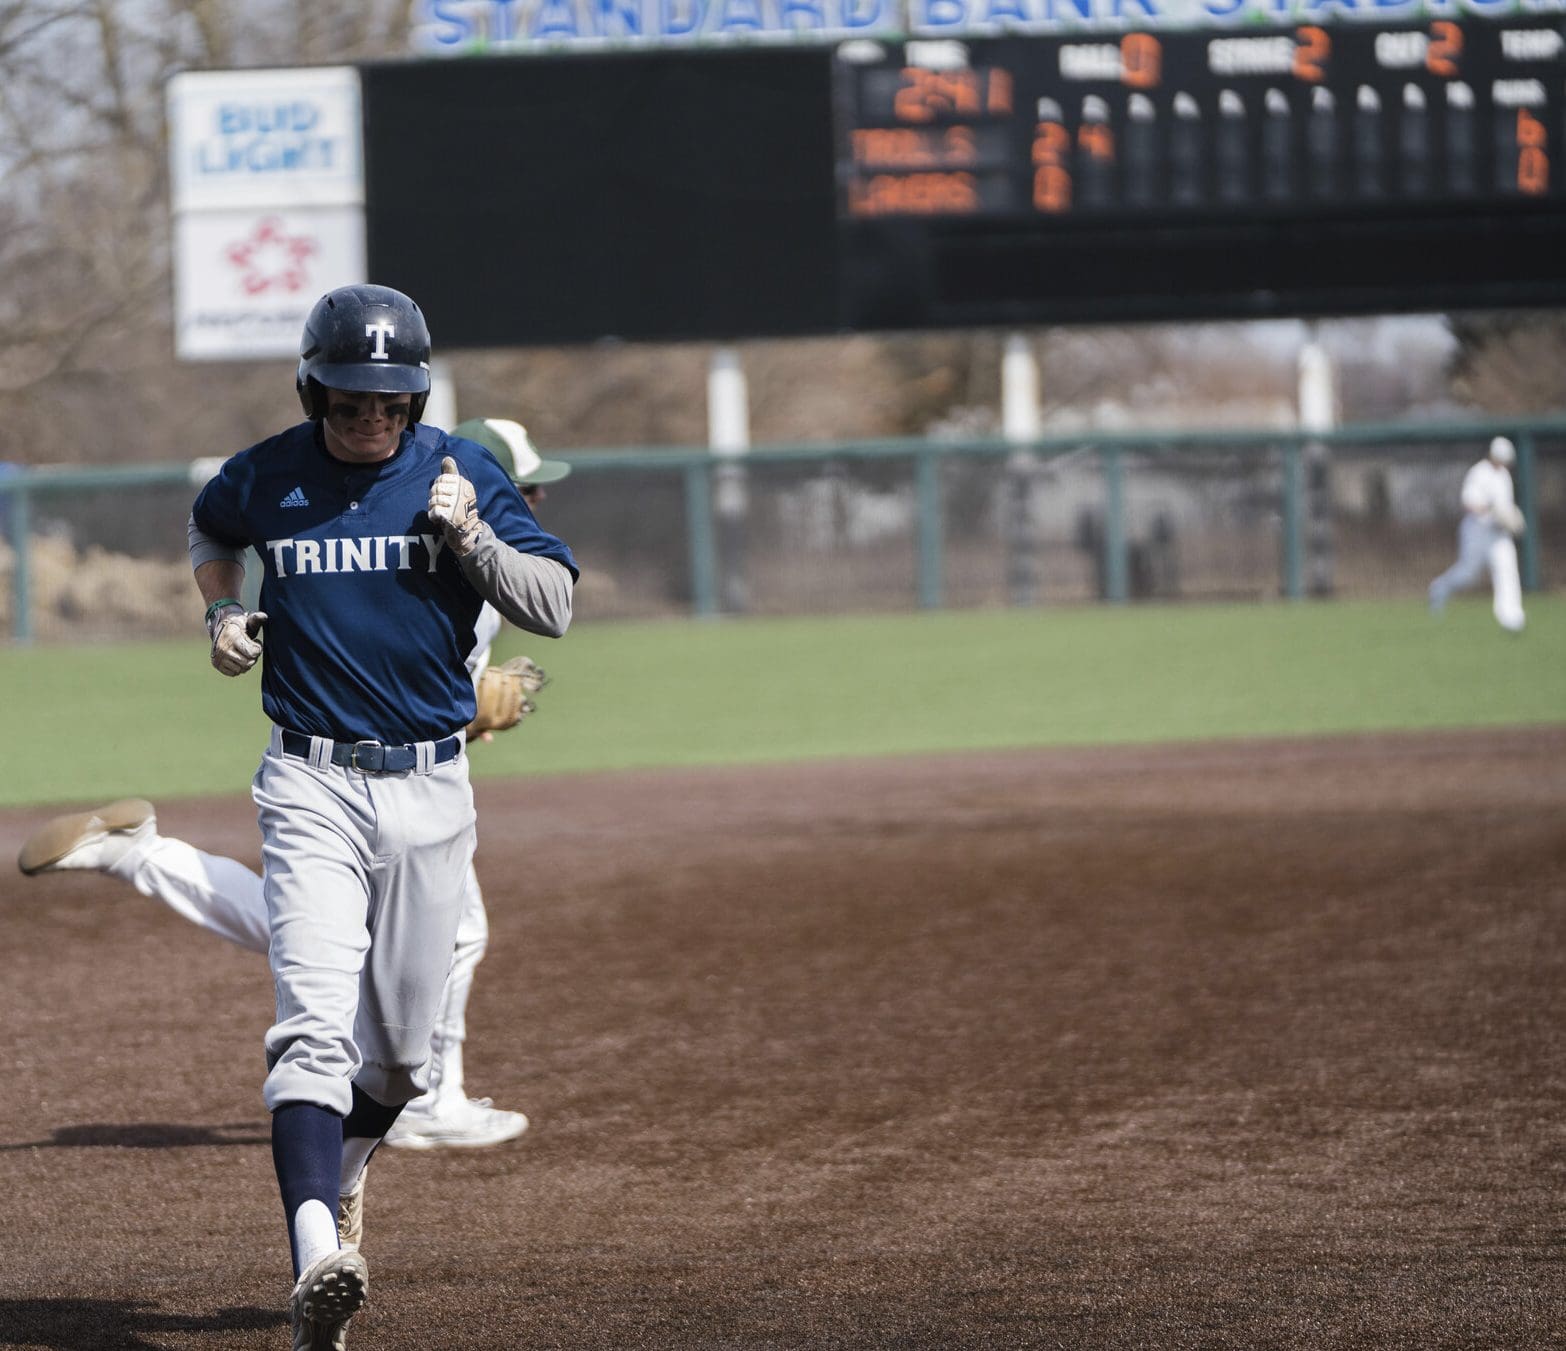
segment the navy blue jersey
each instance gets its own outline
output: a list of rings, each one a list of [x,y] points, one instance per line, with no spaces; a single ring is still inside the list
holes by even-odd
[[[541,528],[514,483],[484,447],[422,424],[404,432],[395,455],[374,465],[349,464],[330,457],[316,422],[305,422],[233,456],[198,495],[193,511],[196,526],[218,541],[254,547],[264,566],[259,608],[267,613],[261,698],[266,715],[285,728],[339,740],[373,740],[396,744],[443,738],[469,723],[475,712],[474,684],[463,662],[475,643],[474,627],[483,602],[426,512],[430,488],[448,454],[475,488],[479,516],[502,541],[521,551],[557,560],[578,575],[568,546]]]

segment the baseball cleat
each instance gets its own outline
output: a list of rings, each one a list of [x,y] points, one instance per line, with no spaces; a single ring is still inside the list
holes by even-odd
[[[156,831],[155,810],[150,802],[140,799],[124,799],[94,810],[55,817],[37,830],[26,840],[18,857],[19,871],[29,876],[52,870],[102,870],[114,864],[139,841],[146,838]]]
[[[337,1223],[339,1242],[343,1247],[356,1249],[361,1246],[364,1226],[363,1201],[367,1168],[361,1172],[352,1190],[339,1196]]]
[[[430,1113],[411,1113],[405,1110],[385,1138],[384,1143],[389,1146],[414,1150],[427,1150],[441,1148],[477,1148],[499,1144],[516,1138],[526,1131],[529,1125],[527,1117],[521,1113],[494,1109],[489,1098],[475,1099],[463,1098],[441,1103]]]
[[[366,1261],[356,1249],[340,1248],[311,1264],[300,1276],[290,1297],[289,1310],[293,1333],[293,1351],[345,1351],[348,1321],[362,1308],[368,1295],[369,1277]]]

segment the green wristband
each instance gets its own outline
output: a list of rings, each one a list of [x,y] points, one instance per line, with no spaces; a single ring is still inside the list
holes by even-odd
[[[207,607],[204,618],[204,623],[209,623],[215,611],[225,606],[232,605],[243,608],[242,602],[236,598],[230,597],[224,597],[213,602]]]

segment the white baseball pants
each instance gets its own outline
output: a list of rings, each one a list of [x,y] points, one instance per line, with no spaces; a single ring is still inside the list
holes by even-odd
[[[1488,571],[1493,589],[1493,614],[1502,627],[1515,632],[1521,630],[1525,623],[1516,546],[1512,536],[1500,527],[1473,515],[1465,515],[1459,527],[1459,556],[1455,563],[1432,582],[1429,589],[1430,605],[1437,610],[1443,608],[1452,593],[1474,586]]]
[[[289,1102],[313,1102],[347,1116],[353,1082],[377,1102],[400,1106],[425,1092],[432,1034],[446,988],[475,840],[475,814],[465,755],[425,773],[367,774],[330,764],[318,739],[309,761],[285,756],[276,732],[251,786],[263,840],[263,876],[278,1013],[265,1041],[269,1068],[264,1094],[269,1111]]]
[[[265,956],[269,952],[270,934],[262,877],[235,860],[205,852],[180,839],[157,835],[147,845],[129,852],[107,871],[132,884],[142,895],[162,902],[186,920],[242,948]],[[462,906],[451,968],[434,1030],[428,1090],[417,1106],[434,1112],[436,1100],[465,1097],[463,1047],[466,1036],[465,1015],[477,965],[486,953],[489,932],[486,911],[475,868],[469,866],[462,884]]]

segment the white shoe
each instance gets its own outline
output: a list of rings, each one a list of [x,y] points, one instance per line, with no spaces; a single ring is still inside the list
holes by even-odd
[[[155,810],[150,802],[140,799],[124,799],[95,810],[58,816],[46,823],[26,840],[17,859],[21,873],[31,875],[58,869],[102,870],[112,865],[137,844],[156,831]]]
[[[440,1102],[433,1111],[416,1113],[405,1109],[383,1141],[388,1146],[417,1150],[490,1146],[514,1139],[527,1130],[529,1123],[525,1114],[492,1108],[490,1099],[459,1098]]]
[[[322,1257],[302,1272],[290,1296],[289,1311],[293,1334],[293,1351],[345,1351],[348,1321],[363,1307],[368,1295],[369,1275],[366,1261],[356,1249],[341,1248]]]
[[[364,1222],[363,1203],[367,1168],[363,1170],[351,1191],[340,1195],[337,1222],[339,1242],[343,1248],[359,1248],[362,1243]]]

